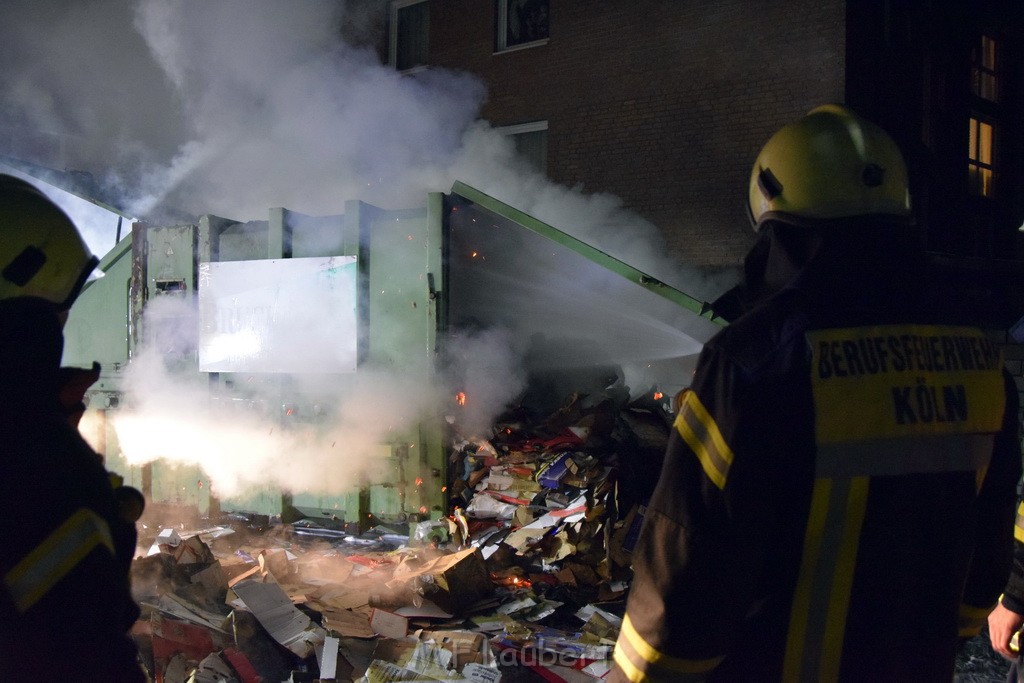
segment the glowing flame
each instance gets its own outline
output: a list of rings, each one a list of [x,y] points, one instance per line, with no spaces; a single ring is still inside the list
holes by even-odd
[[[653,396],[655,400],[661,400],[664,396],[665,395],[661,392],[659,391],[655,391]]]
[[[462,406],[466,406],[466,393],[461,391],[456,394],[456,401],[458,405]]]
[[[424,481],[422,477],[417,477],[415,480],[415,484],[416,486],[420,486],[424,483],[422,482]]]
[[[492,581],[498,585],[508,588],[515,589],[523,589],[532,587],[532,582],[528,579],[517,576],[504,576],[495,574],[491,574],[490,577]]]

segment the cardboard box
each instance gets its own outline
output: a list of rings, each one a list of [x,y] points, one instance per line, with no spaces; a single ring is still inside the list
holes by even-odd
[[[473,548],[437,558],[424,572],[431,579],[424,592],[425,596],[443,609],[453,614],[459,614],[477,602],[493,593],[494,586],[490,580],[483,556],[479,549]]]
[[[437,645],[450,651],[453,655],[453,665],[456,670],[460,670],[468,663],[487,664],[490,653],[486,638],[482,633],[471,631],[441,630],[439,631],[423,631],[420,636],[421,641],[428,641],[433,640]]]
[[[156,660],[169,660],[175,653],[182,653],[189,659],[198,661],[220,648],[224,643],[213,631],[198,625],[167,618],[157,612],[151,615],[151,624],[153,655]]]
[[[568,464],[571,459],[571,453],[562,453],[553,460],[545,465],[537,474],[537,480],[543,487],[553,489],[559,488],[561,482],[568,472]]]

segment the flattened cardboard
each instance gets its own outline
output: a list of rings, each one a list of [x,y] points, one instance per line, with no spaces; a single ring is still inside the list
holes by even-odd
[[[322,623],[325,628],[342,636],[352,638],[373,638],[377,635],[370,626],[370,617],[364,613],[346,609],[327,609],[322,612]]]
[[[285,592],[278,584],[271,582],[246,581],[234,585],[233,591],[271,636],[279,643],[304,659],[312,653],[314,645],[322,642],[323,636],[311,622],[310,618],[296,608]]]
[[[370,626],[374,633],[389,638],[398,639],[406,637],[408,633],[408,619],[393,612],[374,608],[371,614],[369,622]]]

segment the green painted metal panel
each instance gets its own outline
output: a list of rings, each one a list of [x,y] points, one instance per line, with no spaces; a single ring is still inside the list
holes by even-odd
[[[70,311],[64,330],[65,342],[62,365],[74,367],[90,367],[94,361],[101,363],[101,377],[91,388],[87,398],[88,404],[80,425],[80,431],[93,448],[103,456],[107,469],[123,477],[128,485],[143,490],[143,467],[129,465],[122,452],[113,421],[123,407],[122,384],[130,353],[128,329],[129,307],[128,291],[132,272],[132,239],[130,234],[104,256],[98,267],[103,276],[88,283]]]
[[[112,373],[127,362],[129,353],[127,332],[128,316],[127,297],[132,265],[131,260],[131,237],[127,236],[103,258],[98,268],[103,273],[103,277],[90,281],[72,307],[64,330],[65,342],[62,364],[76,367],[90,367],[93,361],[101,362],[104,373]],[[111,385],[112,390],[118,387]]]
[[[366,282],[366,366],[390,371],[397,371],[428,386],[432,383],[437,342],[438,291],[442,278],[442,197],[438,194],[429,195],[425,210],[385,211],[359,202],[349,202],[345,214],[353,216],[360,226]],[[413,515],[435,515],[445,509],[444,487],[446,458],[442,448],[440,413],[427,417],[424,424],[392,438],[388,481],[375,483],[370,490],[369,513],[386,518]]]
[[[158,502],[186,506],[194,506],[202,516],[209,513],[210,486],[205,474],[200,467],[179,465],[159,460],[152,463],[152,484],[151,499]]]
[[[195,251],[196,225],[177,225],[161,227],[152,226],[147,229],[147,245],[148,249],[146,269],[147,301],[160,296],[184,296],[195,291]]]

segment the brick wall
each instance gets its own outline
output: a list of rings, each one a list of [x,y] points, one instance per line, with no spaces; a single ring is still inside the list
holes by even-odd
[[[494,3],[490,0],[431,0],[430,62],[482,75],[490,90],[482,115],[497,126],[548,120],[548,174],[554,181],[590,192],[610,192],[662,230],[672,256],[689,264],[711,266],[738,265],[753,239],[744,209],[749,169],[762,143],[780,126],[822,102],[842,101],[844,89],[844,2],[840,0],[789,0],[781,4],[746,0],[650,0],[626,3],[585,0],[550,0],[550,38],[546,45],[494,54]]]

